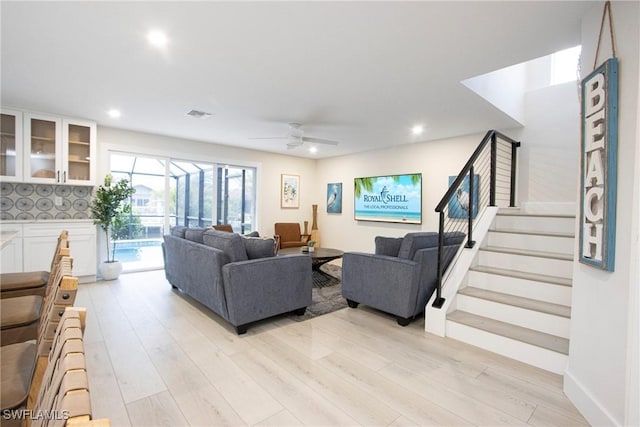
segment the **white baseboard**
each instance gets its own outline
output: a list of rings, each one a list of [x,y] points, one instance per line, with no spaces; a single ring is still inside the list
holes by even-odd
[[[564,384],[563,391],[589,423],[594,426],[615,425],[623,425],[622,420],[616,420],[584,386],[567,368],[564,373]]]
[[[521,208],[524,213],[538,214],[542,214],[546,213],[551,214],[572,215],[576,215],[577,209],[577,202],[521,202]]]

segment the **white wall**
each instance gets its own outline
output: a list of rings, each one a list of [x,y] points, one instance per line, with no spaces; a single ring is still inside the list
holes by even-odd
[[[257,230],[264,235],[273,235],[273,224],[278,221],[293,222],[301,222],[311,218],[311,204],[318,201],[311,183],[315,182],[316,160],[308,159],[194,141],[100,126],[98,130],[98,176],[100,181],[109,170],[109,150],[113,150],[170,157],[179,159],[214,162],[222,164],[226,164],[258,167],[257,190]],[[280,182],[282,173],[300,175],[300,209],[280,209]]]
[[[561,205],[568,205],[569,212],[573,212],[575,206],[579,167],[579,143],[580,139],[578,91],[576,82],[550,86],[528,92],[524,97],[526,126],[521,130],[519,138],[523,142],[519,154],[519,175],[518,188],[519,200],[526,202],[524,208],[540,204],[554,204],[561,209]]]
[[[402,236],[408,232],[423,231],[438,231],[438,218],[434,210],[437,204],[448,188],[448,177],[459,173],[471,154],[483,138],[484,133],[462,137],[407,145],[387,149],[328,159],[318,160],[315,191],[320,195],[318,228],[320,232],[322,246],[340,248],[346,251],[356,251],[373,252],[375,235]],[[354,221],[354,178],[378,175],[409,174],[407,173],[422,173],[422,210],[423,224],[419,225],[358,221]],[[328,183],[343,182],[342,214],[327,214],[325,197]]]
[[[589,422],[595,425],[629,425],[638,423],[638,401],[629,398],[633,395],[638,396],[638,379],[637,328],[633,337],[631,323],[638,319],[638,212],[637,208],[639,195],[636,178],[640,172],[638,161],[638,96],[640,3],[636,2],[612,2],[617,55],[619,59],[619,123],[617,226],[615,272],[606,272],[575,262],[573,272],[572,320],[569,361],[565,377],[565,392]],[[582,77],[586,76],[592,70],[603,4],[598,2],[584,15],[582,23]],[[599,64],[611,54],[608,34],[603,37]]]

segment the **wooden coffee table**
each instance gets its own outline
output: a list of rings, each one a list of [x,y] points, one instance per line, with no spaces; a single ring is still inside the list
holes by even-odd
[[[301,247],[293,247],[291,248],[286,248],[278,250],[278,254],[287,255],[298,254],[302,254],[310,256],[312,263],[312,271],[317,272],[326,277],[332,277],[320,270],[321,266],[328,262],[341,258],[344,254],[342,250],[327,248],[314,248],[314,251],[310,252],[303,252]]]

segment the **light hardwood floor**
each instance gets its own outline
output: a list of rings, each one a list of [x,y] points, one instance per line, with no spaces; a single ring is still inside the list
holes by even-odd
[[[417,321],[404,328],[398,326],[393,318],[363,307],[342,310],[300,323],[284,317],[262,322],[250,328],[245,336],[237,336],[226,322],[193,300],[171,289],[162,270],[122,275],[118,281],[81,285],[75,305],[88,307],[85,346],[94,416],[110,418],[113,426],[179,426],[186,425],[209,426],[237,425],[276,426],[308,425],[314,426],[354,425],[404,426],[427,425],[510,425],[557,426],[588,425],[562,391],[562,377],[452,340],[424,333],[424,321]]]

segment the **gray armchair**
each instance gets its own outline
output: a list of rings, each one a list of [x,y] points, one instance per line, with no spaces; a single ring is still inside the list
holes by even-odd
[[[402,238],[375,237],[375,254],[348,252],[344,254],[342,265],[342,294],[351,308],[355,308],[361,303],[396,316],[399,325],[406,326],[417,314],[422,313],[437,284],[438,232],[420,232],[418,233],[409,233]],[[444,269],[450,263],[465,237],[465,233],[451,232],[444,235]]]

